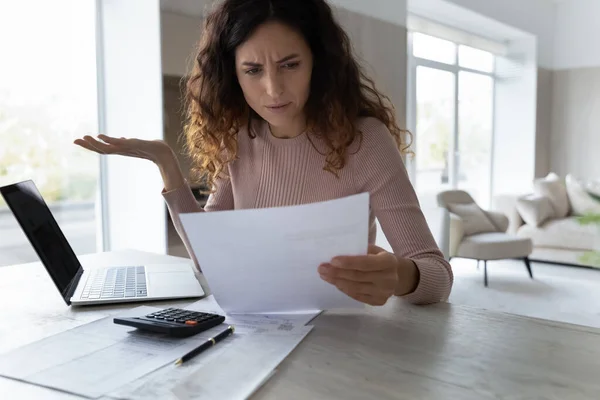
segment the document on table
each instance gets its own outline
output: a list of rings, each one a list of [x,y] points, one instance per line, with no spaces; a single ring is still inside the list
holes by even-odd
[[[235,334],[208,351],[179,366],[167,365],[116,390],[108,395],[106,399],[157,400],[210,399],[221,398],[230,400],[247,398],[272,376],[276,367],[304,338],[313,328],[305,325],[319,313],[310,314],[270,315],[259,314],[226,316],[225,325],[235,325]],[[185,307],[190,310],[217,313],[223,315],[223,311],[211,295]]]
[[[172,338],[167,336],[141,332],[131,327],[113,324],[113,317],[108,317],[49,337],[17,349],[0,356],[0,375],[3,376],[92,398],[97,398],[164,366],[171,363],[223,329],[222,325],[188,338]],[[119,316],[133,316],[144,315],[158,310],[157,308],[142,306],[123,312]]]
[[[271,314],[239,314],[227,315],[218,304],[212,294],[185,307],[190,310],[217,314],[226,316],[225,324],[235,326],[235,331],[237,334],[258,333],[269,331],[285,331],[294,329],[306,325],[321,313],[320,311],[288,314],[283,313]]]
[[[300,326],[286,331],[276,330],[269,330],[253,334],[235,336],[206,351],[201,355],[179,366],[168,365],[108,395],[106,399],[149,400],[206,400],[219,399],[238,400],[247,399],[273,375],[278,365],[286,358],[311,330],[313,326]]]
[[[362,255],[367,253],[368,239],[369,195],[364,193],[335,200],[296,206],[259,209],[181,214],[181,221],[200,266],[217,301],[228,314],[268,313],[310,311],[363,306],[320,278],[317,269],[320,264],[340,255]]]

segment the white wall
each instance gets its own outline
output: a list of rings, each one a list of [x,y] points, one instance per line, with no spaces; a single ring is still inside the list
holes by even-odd
[[[478,13],[527,32],[536,35],[538,39],[538,62],[541,67],[548,68],[552,68],[554,61],[554,48],[556,8],[554,2],[547,0],[446,0],[469,9]],[[593,2],[598,0],[587,0]],[[571,3],[566,1],[565,5]]]
[[[551,169],[563,177],[570,173],[581,179],[600,180],[600,132],[599,128],[600,124],[600,67],[594,68],[582,68],[554,71],[554,97],[552,113],[552,133],[550,146],[552,155],[551,160]]]
[[[335,5],[357,13],[361,13],[368,16],[376,18],[402,26],[406,26],[407,4],[407,0],[373,0],[369,1],[365,0],[327,0],[331,5]]]
[[[600,145],[600,64],[600,1],[596,0],[570,0],[559,3],[557,7],[555,69],[553,73],[552,130],[550,146],[551,154],[551,169],[562,176],[570,173],[581,179],[600,179],[600,159],[598,152]]]
[[[570,0],[558,4],[557,10],[555,47],[554,64],[555,69],[565,69],[600,66],[600,45],[598,41],[600,37],[600,0]]]
[[[164,75],[183,76],[190,70],[193,63],[194,50],[202,30],[202,18],[197,16],[188,16],[164,10],[164,5],[161,14],[161,36],[162,58],[162,69]],[[406,26],[406,0],[374,0],[378,6],[373,8],[373,4],[362,0],[329,0],[330,5],[339,6],[347,10],[360,13],[402,26]]]
[[[513,42],[509,50],[509,59],[497,58],[497,72],[500,76],[497,80],[495,98],[495,126],[493,160],[492,177],[492,191],[494,195],[506,193],[521,193],[529,191],[535,174],[536,116],[537,84],[537,68],[535,60],[535,38],[526,38]],[[512,55],[522,56],[527,55],[521,67],[515,68],[510,61]]]
[[[162,59],[162,69],[164,75],[183,76],[190,70],[193,64],[194,50],[200,37],[202,26],[202,18],[182,15],[164,11],[161,14],[161,37]]]

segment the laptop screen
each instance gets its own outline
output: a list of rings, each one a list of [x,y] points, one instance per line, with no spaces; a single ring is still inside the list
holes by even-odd
[[[32,181],[26,181],[0,188],[1,193],[15,217],[37,253],[63,297],[70,305],[70,295],[75,285],[72,285],[74,278],[80,274],[80,263],[41,195]]]

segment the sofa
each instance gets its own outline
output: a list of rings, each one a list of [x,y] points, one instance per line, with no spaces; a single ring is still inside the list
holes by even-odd
[[[537,179],[533,183],[533,187],[531,193],[496,195],[493,200],[493,209],[506,215],[509,221],[508,232],[524,238],[530,238],[534,244],[530,260],[577,266],[600,267],[581,259],[585,253],[600,250],[600,225],[582,225],[577,217],[589,214],[600,214],[600,185],[599,181],[584,182],[569,174],[563,179],[553,172],[546,177]]]

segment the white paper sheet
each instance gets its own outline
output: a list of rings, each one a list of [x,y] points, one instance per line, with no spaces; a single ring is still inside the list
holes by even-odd
[[[184,308],[191,310],[226,315],[225,324],[234,325],[237,334],[256,333],[268,330],[277,330],[282,331],[289,330],[306,325],[321,313],[320,311],[312,312],[283,313],[269,314],[241,314],[227,315],[218,304],[212,294]]]
[[[173,338],[163,335],[139,332],[135,328],[114,324],[112,316],[64,332],[30,344],[0,356],[0,375],[92,398],[97,398],[176,360],[212,336],[224,329],[222,325],[188,338]],[[133,316],[144,315],[158,310],[157,308],[142,306],[124,312],[119,316]]]
[[[335,200],[298,206],[245,210],[181,214],[181,222],[213,294],[218,302],[228,314],[237,314],[309,311],[363,306],[320,278],[317,269],[320,264],[340,255],[357,255],[366,254],[368,245],[369,194],[365,193]]]
[[[289,331],[267,330],[260,333],[237,336],[223,345],[219,344],[180,366],[168,365],[110,394],[106,399],[151,400],[204,400],[225,399],[230,400],[247,399],[275,373],[275,369],[310,332],[313,326],[300,326]]]

